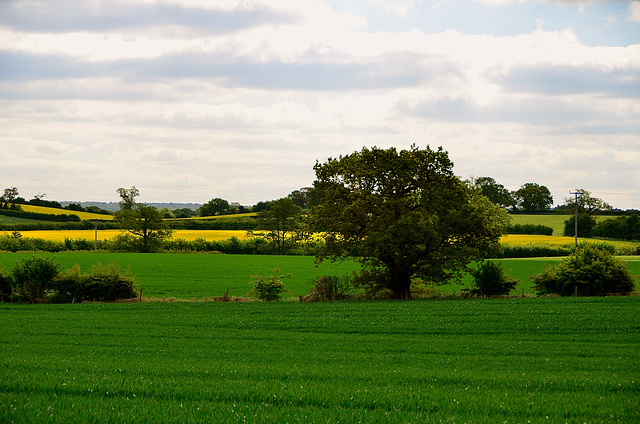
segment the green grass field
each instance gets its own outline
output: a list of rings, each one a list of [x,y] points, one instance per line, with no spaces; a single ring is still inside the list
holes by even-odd
[[[222,296],[228,287],[230,296],[245,296],[252,287],[249,283],[251,275],[272,275],[271,270],[277,267],[284,274],[291,273],[293,278],[284,280],[291,295],[296,296],[308,294],[313,280],[324,275],[343,276],[360,267],[350,260],[340,263],[326,262],[316,269],[313,257],[295,256],[195,254],[170,254],[166,253],[154,254],[86,252],[34,253],[29,252],[13,253],[0,252],[0,262],[9,271],[19,259],[34,256],[53,257],[66,269],[78,262],[83,272],[89,272],[91,266],[97,262],[104,264],[114,262],[120,265],[121,271],[129,268],[135,277],[137,286],[143,288],[143,297],[155,297],[189,299],[200,299],[212,296]]]
[[[325,262],[316,268],[313,257],[297,256],[228,255],[208,254],[149,254],[88,252],[32,253],[28,252],[14,253],[0,252],[0,263],[9,271],[19,259],[35,256],[53,257],[66,269],[78,262],[83,272],[88,272],[93,264],[99,262],[106,264],[113,262],[118,263],[123,271],[129,268],[135,277],[137,286],[142,288],[144,298],[202,299],[213,296],[222,296],[228,287],[230,296],[245,296],[252,287],[249,283],[251,275],[271,275],[271,269],[278,267],[283,274],[291,273],[293,278],[284,280],[289,292],[284,297],[308,294],[313,281],[323,275],[345,276],[360,268],[358,264],[350,261],[337,263]],[[511,271],[514,277],[522,281],[510,294],[522,294],[523,287],[526,295],[533,293],[530,277],[541,272],[545,264],[554,265],[563,258],[530,258],[526,259],[502,259],[497,261],[502,263],[507,272]],[[472,279],[468,274],[460,284],[445,285],[439,289],[446,293],[451,293],[470,286]],[[640,256],[624,257],[632,274],[640,276]]]
[[[126,423],[203,422],[228,423],[320,422],[421,423],[625,423],[640,422],[640,297],[616,298],[579,298],[313,303],[169,303],[33,305],[0,304],[3,329],[0,334],[0,423],[65,423],[76,422]]]
[[[553,233],[554,236],[563,236],[565,221],[569,219],[571,215],[557,215],[555,214],[541,215],[513,214],[511,216],[512,220],[512,224],[525,224],[544,225],[553,228],[554,232]],[[596,218],[599,220],[614,218],[614,216],[603,215]]]

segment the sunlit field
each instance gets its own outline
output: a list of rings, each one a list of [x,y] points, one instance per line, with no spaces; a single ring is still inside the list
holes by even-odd
[[[84,212],[80,212],[71,210],[55,208],[44,207],[31,205],[24,205],[20,205],[22,211],[27,212],[58,215],[64,214],[69,215],[74,215],[78,216],[81,220],[113,220],[115,216],[111,215],[107,215]]]
[[[3,319],[1,367],[0,423],[78,423],[82,422],[119,423],[285,423],[640,423],[640,321],[638,297],[614,297],[382,302],[268,303],[148,303],[37,305],[0,304]]]
[[[226,240],[232,237],[243,239],[247,234],[245,230],[174,230],[172,239],[183,239],[188,241],[192,241],[201,238],[210,241]],[[72,239],[81,239],[94,240],[96,236],[95,230],[36,230],[32,231],[21,231],[23,237],[39,238],[56,241],[64,241],[65,238]],[[97,236],[98,240],[108,240],[120,234],[128,233],[126,231],[115,229],[109,229],[107,230],[97,230]],[[9,234],[5,231],[4,234]]]

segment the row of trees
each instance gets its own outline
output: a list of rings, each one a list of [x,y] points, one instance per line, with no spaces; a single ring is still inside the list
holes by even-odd
[[[512,211],[535,212],[539,212],[549,210],[553,204],[553,198],[549,190],[546,186],[535,183],[525,183],[517,191],[511,191],[507,189],[501,184],[497,183],[495,179],[491,177],[476,177],[471,179],[470,183],[493,203],[501,207],[511,209]]]
[[[445,150],[413,147],[407,150],[368,148],[314,165],[316,179],[312,188],[294,192],[288,197],[271,202],[258,215],[258,228],[272,246],[274,253],[285,253],[289,246],[314,234],[322,234],[323,243],[316,257],[317,261],[353,258],[361,263],[361,269],[353,279],[354,286],[371,294],[400,299],[411,298],[411,282],[418,280],[426,283],[437,284],[459,279],[469,270],[469,263],[481,260],[500,249],[499,241],[510,219],[504,204],[485,194],[487,187],[496,186],[488,178],[463,181],[453,173],[453,165]],[[127,230],[141,240],[141,251],[152,251],[173,234],[157,208],[138,202],[139,191],[132,187],[117,189],[121,199],[116,217]],[[545,187],[530,183],[522,186],[519,191],[520,207],[532,212],[543,209],[553,202]],[[225,202],[210,202],[213,207],[217,203],[223,206]],[[308,210],[302,220],[304,206]]]

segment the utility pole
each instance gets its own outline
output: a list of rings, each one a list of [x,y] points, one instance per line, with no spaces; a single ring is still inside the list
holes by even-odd
[[[95,229],[94,246],[94,251],[97,251],[97,237],[98,225],[98,221],[96,218],[95,223]]]
[[[571,195],[575,195],[575,202],[574,206],[575,214],[574,222],[575,226],[574,232],[575,240],[575,247],[577,250],[578,244],[578,194],[582,194],[582,190],[578,189],[574,192],[569,191],[570,196]]]

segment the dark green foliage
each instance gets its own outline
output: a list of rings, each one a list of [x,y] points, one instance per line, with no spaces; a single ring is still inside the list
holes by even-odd
[[[205,204],[201,206],[198,210],[198,214],[203,217],[207,216],[211,216],[224,215],[229,213],[229,206],[230,206],[228,201],[220,198],[214,198]]]
[[[470,291],[473,294],[482,296],[507,295],[510,291],[514,289],[518,281],[510,275],[505,274],[502,264],[492,261],[488,261],[480,264],[477,270],[470,270],[473,277],[473,285]]]
[[[185,218],[194,217],[198,215],[197,211],[194,210],[190,208],[182,208],[174,210],[173,211],[174,217],[177,218]]]
[[[111,301],[136,297],[135,283],[133,277],[129,271],[122,273],[119,267],[116,263],[112,262],[107,265],[103,265],[99,262],[91,268],[90,274],[82,274],[78,264],[60,273],[55,280],[54,287],[57,293],[51,300],[58,303],[67,303],[73,301]]]
[[[613,218],[599,221],[593,232],[594,236],[616,239],[629,240],[640,240],[640,214],[637,213],[624,216],[620,216]]]
[[[553,203],[553,198],[549,190],[546,186],[540,185],[536,183],[526,183],[521,186],[521,188],[514,193],[518,206],[526,212],[537,212],[547,210],[550,208]]]
[[[311,301],[331,301],[352,299],[355,297],[354,290],[349,278],[341,278],[337,276],[322,276],[316,280],[310,292],[309,299]]]
[[[120,204],[120,210],[116,212],[115,217],[129,233],[139,237],[142,244],[141,252],[152,252],[161,250],[161,246],[163,241],[172,237],[172,231],[164,220],[159,210],[155,207],[142,203],[135,202],[139,192],[134,186],[130,189],[120,188],[117,190],[121,198]]]
[[[10,216],[26,219],[33,220],[47,221],[62,222],[78,222],[82,220],[76,215],[70,214],[49,214],[32,212],[28,212],[17,210],[0,210],[0,214]]]
[[[272,253],[277,254],[286,254],[288,250],[295,247],[300,238],[299,235],[303,227],[300,217],[302,213],[302,208],[294,204],[291,198],[283,198],[269,203],[269,210],[259,212],[257,229],[262,231],[263,237],[267,240],[272,247]]]
[[[553,267],[545,266],[542,272],[531,277],[536,292],[541,295],[554,294],[565,296],[573,295],[576,291],[579,296],[599,296],[613,293],[626,294],[634,290],[634,281],[625,263],[613,256],[609,250],[593,245],[587,244],[576,250],[572,255]]]
[[[12,271],[14,287],[28,302],[35,303],[36,299],[43,299],[47,290],[53,289],[55,279],[60,271],[60,264],[55,262],[54,258],[33,257],[23,259],[17,262]]]
[[[317,258],[334,260],[346,257],[358,257],[365,271],[353,280],[354,285],[372,293],[373,285],[391,292],[394,298],[402,299],[411,298],[410,285],[414,278],[437,284],[460,278],[469,263],[499,249],[499,238],[508,221],[508,213],[454,175],[453,165],[444,149],[420,149],[413,146],[408,150],[365,148],[360,151],[315,165],[316,179],[313,186],[321,195],[322,202],[310,209],[309,218],[312,231],[324,234],[325,244]]]
[[[515,224],[507,227],[507,234],[515,234],[538,235],[546,235],[550,236],[553,235],[553,228],[545,225],[537,224]]]
[[[177,219],[171,219],[165,221],[170,229],[210,230],[252,230],[256,229],[258,220],[254,217],[235,217],[231,214],[226,216],[213,219],[199,219],[195,220]]]
[[[11,274],[7,272],[4,268],[0,262],[0,301],[9,301],[10,297],[13,290],[13,284]]]
[[[559,257],[568,255],[574,251],[574,246],[567,246],[547,245],[541,244],[535,245],[502,245],[500,251],[494,255],[488,256],[491,258],[524,258],[547,257]]]
[[[5,236],[0,236],[0,251],[18,252],[21,251],[41,251],[52,252],[54,253],[66,250],[65,244],[63,242],[53,241],[43,239],[26,237],[15,237],[7,235]]]
[[[488,198],[491,202],[504,208],[515,206],[515,201],[513,193],[512,193],[501,184],[497,183],[495,179],[491,177],[478,177],[471,180],[471,182],[474,187],[480,190],[482,194]]]
[[[280,271],[278,268],[275,268],[272,275],[268,277],[264,277],[259,275],[254,275],[250,277],[254,280],[250,282],[254,287],[248,294],[249,296],[257,298],[264,301],[270,301],[279,300],[281,294],[287,291],[284,283],[281,280],[285,278],[292,278],[291,274],[283,275],[279,275]]]
[[[130,272],[122,273],[118,265],[112,262],[107,265],[103,265],[99,262],[92,267],[89,274],[82,275],[79,286],[76,290],[76,300],[106,301],[111,301],[136,297],[135,283],[133,277]]]
[[[590,215],[583,213],[578,215],[578,237],[592,237],[594,228],[596,227],[596,219]],[[571,216],[565,223],[564,231],[564,235],[572,237],[575,236],[575,216]]]

